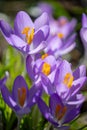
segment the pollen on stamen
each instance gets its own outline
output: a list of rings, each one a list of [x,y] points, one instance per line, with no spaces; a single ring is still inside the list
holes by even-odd
[[[22,30],[22,34],[25,34],[25,39],[28,44],[31,44],[33,40],[34,36],[34,28],[26,27]]]
[[[48,55],[46,52],[45,54],[43,54],[41,58],[42,60],[46,58]]]
[[[69,89],[71,87],[73,82],[74,78],[70,73],[67,73],[64,78],[63,82]]]
[[[62,39],[63,37],[64,39],[64,34],[62,33],[58,33],[57,36]]]
[[[55,112],[55,118],[56,116],[57,120],[61,120],[64,116],[66,112],[67,109],[66,106],[62,107],[62,106],[58,104],[56,107]]]
[[[51,71],[51,67],[50,64],[49,64],[45,62],[42,67],[42,71],[47,77],[50,73]]]
[[[18,88],[18,99],[20,106],[24,107],[23,106],[24,104],[26,99],[27,91],[26,93],[26,88],[24,87],[20,87],[22,88]]]

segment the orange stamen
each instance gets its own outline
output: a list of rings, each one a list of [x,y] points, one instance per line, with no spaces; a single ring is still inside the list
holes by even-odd
[[[64,34],[63,33],[59,33],[57,34],[59,38],[64,38]]]
[[[23,106],[26,98],[27,91],[26,93],[26,88],[24,87],[20,87],[22,88],[18,88],[18,97],[20,106],[24,107]]]
[[[34,36],[34,28],[26,27],[25,27],[22,32],[22,34],[25,34],[27,43],[30,44],[31,44]],[[30,34],[29,32],[30,30]]]
[[[68,86],[69,89],[72,85],[74,78],[70,73],[67,73],[64,78],[64,79],[63,83],[67,86]]]
[[[67,109],[66,106],[62,107],[62,106],[58,104],[56,107],[55,112],[55,118],[56,116],[57,120],[61,120],[65,114]]]
[[[42,58],[42,60],[46,58],[48,55],[46,52],[45,54],[43,54],[41,58]]]
[[[45,62],[42,67],[42,72],[47,76],[50,74],[51,68],[50,64],[49,64]]]

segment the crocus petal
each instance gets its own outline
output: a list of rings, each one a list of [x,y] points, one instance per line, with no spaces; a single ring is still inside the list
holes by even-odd
[[[74,30],[76,26],[77,22],[77,21],[74,17],[69,23],[70,30],[71,34]]]
[[[17,36],[13,34],[10,36],[11,43],[13,44],[12,47],[13,45],[16,49],[20,50],[25,53],[28,53],[30,48],[29,45],[20,38]]]
[[[82,28],[80,31],[80,35],[83,43],[84,45],[85,50],[87,47],[87,26],[86,28]]]
[[[29,15],[25,12],[24,11],[20,11],[20,13],[19,11],[15,19],[14,26],[15,34],[22,38],[23,39],[24,39],[24,35],[22,33],[23,29],[26,27],[34,28],[34,25]]]
[[[57,50],[59,51],[55,53],[55,55],[56,57],[67,54],[68,53],[75,48],[76,44],[74,41],[72,44],[64,49],[64,48],[59,49],[61,50]]]
[[[82,16],[82,25],[83,29],[85,27],[87,27],[87,17],[85,13],[83,13]]]
[[[28,105],[27,106],[31,107],[35,102],[36,104],[36,97],[40,96],[41,92],[42,86],[41,84],[37,85],[39,84],[35,84],[30,88],[29,92]]]
[[[26,101],[29,95],[28,91],[28,87],[23,77],[21,76],[17,76],[14,82],[12,92],[13,99],[18,103],[18,89],[24,87],[26,90],[26,97],[27,95],[26,99]]]
[[[61,48],[62,44],[62,41],[56,36],[54,37],[49,40],[48,41],[48,45],[46,49],[44,50],[49,53],[49,50],[53,51],[53,52]]]
[[[76,94],[75,96],[71,96],[68,102],[66,103],[69,105],[78,105],[79,106],[84,102],[85,98],[82,94]]]
[[[49,108],[41,98],[38,98],[37,103],[40,110],[43,116],[50,122],[56,126],[58,126],[58,123],[54,121],[54,120],[50,114],[49,112]]]
[[[50,96],[49,104],[52,115],[55,116],[55,114],[56,106],[59,105],[63,107],[64,106],[61,99],[58,95],[58,94],[55,93]]]
[[[33,70],[33,66],[34,62],[33,59],[29,54],[26,59],[26,67],[28,74],[33,81],[35,79]]]
[[[76,34],[72,34],[74,35],[71,35],[68,39],[63,42],[62,41],[62,45],[61,47],[58,51],[57,50],[55,54],[57,58],[59,54],[60,55],[63,55],[67,53],[68,53],[75,48],[76,44],[75,42]]]
[[[52,84],[51,83],[51,82],[48,77],[43,74],[41,74],[41,79],[43,86],[44,89],[46,93],[51,94],[54,92],[54,88]]]
[[[13,34],[13,31],[9,24],[3,20],[1,20],[0,23],[0,29],[3,35],[7,41],[10,45],[13,45],[12,41],[11,43],[10,35]]]
[[[73,109],[68,110],[66,115],[65,118],[64,123],[63,121],[64,124],[68,123],[78,116],[80,112],[80,109],[78,107],[74,107]]]
[[[34,23],[35,25],[35,30],[37,30],[42,27],[42,26],[50,24],[49,23],[49,18],[47,13],[45,11],[41,16],[36,19]]]
[[[86,76],[86,66],[84,65],[82,65],[76,69],[73,73],[74,79],[77,80],[78,78]]]
[[[70,92],[72,96],[76,94],[81,88],[83,86],[87,79],[86,77],[81,77],[83,78],[79,78],[79,79],[74,81],[72,86],[70,90]]]
[[[39,46],[38,44],[38,47],[32,50],[29,50],[31,51],[27,54],[34,54],[38,52],[39,52],[45,48],[46,44],[45,40],[44,42],[43,40],[40,44]]]
[[[43,32],[44,36],[44,40],[46,40],[48,38],[50,29],[48,25],[45,25],[38,30],[41,30]]]
[[[2,96],[5,102],[6,103],[7,103],[9,107],[13,108],[14,106],[15,105],[11,103],[10,99],[12,99],[13,100],[10,93],[5,85],[3,85],[3,87],[1,89]]]
[[[63,60],[59,66],[57,70],[55,75],[55,79],[57,84],[63,83],[65,75],[68,73],[72,74],[71,65],[70,63],[65,60]]]
[[[40,43],[45,39],[44,36],[44,35],[42,31],[43,30],[39,30],[35,33],[33,41],[33,48],[39,47],[37,46],[41,44]]]

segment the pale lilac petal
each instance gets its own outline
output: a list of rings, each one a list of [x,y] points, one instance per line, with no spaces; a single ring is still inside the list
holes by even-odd
[[[82,25],[83,29],[85,27],[87,27],[87,17],[85,13],[83,13],[82,16]]]
[[[80,31],[80,33],[81,39],[84,45],[85,50],[87,47],[87,26],[86,28],[82,28]]]
[[[34,23],[35,25],[35,31],[42,27],[42,26],[50,24],[49,23],[49,18],[47,13],[45,11],[41,16],[36,19]]]
[[[17,49],[25,53],[28,53],[30,48],[30,46],[19,37],[13,34],[10,36],[11,43],[14,44],[11,46],[13,46]]]
[[[22,11],[20,11],[19,13],[18,11],[16,18],[15,19],[14,26],[15,34],[22,38],[23,40],[25,37],[22,33],[23,29],[26,27],[34,28],[34,25],[30,17],[26,12]]]

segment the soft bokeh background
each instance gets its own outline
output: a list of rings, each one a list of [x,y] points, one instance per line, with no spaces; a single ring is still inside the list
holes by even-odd
[[[52,0],[54,1],[48,0],[44,1],[38,0],[14,0],[0,0],[0,19],[4,19],[8,22],[13,26],[13,22],[16,15],[18,11],[23,10],[29,13],[33,20],[37,17],[35,16],[39,16],[39,14],[38,10],[35,10],[38,3],[40,2],[44,2],[50,4],[53,8],[54,12],[53,12],[55,19],[59,17],[60,16],[64,16],[68,17],[68,19],[76,18],[77,20],[77,25],[75,31],[76,29],[77,35],[76,41],[77,43],[76,48],[71,52],[68,54],[64,56],[64,58],[71,62],[73,65],[75,69],[78,65],[83,64],[84,56],[84,48],[80,38],[79,33],[81,26],[81,17],[83,12],[86,13],[87,13],[87,0]],[[8,71],[9,73],[9,79],[7,82],[7,86],[8,84],[10,91],[14,80],[17,75],[22,74],[26,79],[29,86],[30,88],[31,82],[26,74],[25,65],[22,63],[24,62],[23,58],[20,53],[8,45],[0,32],[0,78],[3,77],[5,72]],[[17,123],[16,117],[11,114],[10,116],[11,111],[9,107],[8,106],[4,104],[4,103],[0,98],[0,130],[2,130],[3,127],[5,130],[5,126],[6,124],[8,127],[7,130],[10,130],[10,127],[13,129],[15,129],[15,126]],[[73,123],[71,123],[71,130],[77,130],[77,126],[79,128],[87,124],[87,102],[85,101],[83,105],[81,111],[81,115],[79,119]],[[35,129],[31,128],[31,116],[35,116],[37,117],[37,108],[34,108],[35,110],[32,115],[29,115],[29,117],[25,117],[23,121],[27,122],[26,123],[26,127],[25,125],[22,127],[32,130],[34,130]],[[87,86],[86,84],[82,90],[82,91],[86,98],[87,100]],[[39,119],[35,118],[35,120],[33,120],[33,126],[35,126]],[[11,126],[8,126],[8,124],[10,121],[12,126],[12,122],[13,123],[14,123],[14,128]],[[85,62],[84,62],[86,65],[87,67],[87,58]],[[3,126],[2,122],[3,120],[4,124]],[[87,130],[87,126],[85,129],[83,128],[85,130]],[[35,130],[38,130],[40,129],[39,128]],[[40,113],[38,114],[39,116],[40,114]]]

